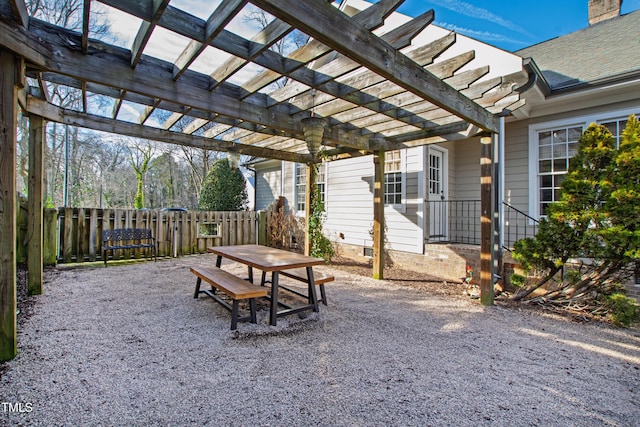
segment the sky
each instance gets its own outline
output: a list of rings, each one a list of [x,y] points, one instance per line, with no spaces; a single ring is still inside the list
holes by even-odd
[[[588,27],[588,0],[536,0],[532,1],[518,0],[505,1],[489,0],[475,0],[471,1],[455,0],[406,0],[398,10],[402,13],[415,17],[432,8],[436,14],[434,24],[482,41],[508,51],[514,51],[569,33]],[[623,0],[621,13],[628,13],[640,9],[640,0]]]

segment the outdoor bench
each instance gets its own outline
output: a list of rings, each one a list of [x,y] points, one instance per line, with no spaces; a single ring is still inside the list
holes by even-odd
[[[321,297],[318,301],[324,303],[322,304],[327,305],[327,299],[324,284],[335,280],[334,276],[325,275],[314,270],[314,281],[315,285],[319,286]],[[300,281],[304,283],[308,283],[307,272],[305,268],[296,268],[294,269],[284,270],[280,271],[281,275]],[[261,283],[263,287],[268,282],[266,279],[266,273],[263,271]],[[305,296],[292,289],[279,285],[283,288],[298,295]]]
[[[124,229],[103,230],[103,256],[105,267],[107,264],[107,251],[111,251],[123,249],[135,249],[150,248],[155,261],[157,259],[157,250],[155,240],[152,236],[152,231],[149,229],[139,229],[128,228]]]
[[[267,296],[267,289],[262,287],[256,286],[236,276],[217,267],[191,267],[190,271],[197,276],[197,279],[194,296],[197,299],[200,293],[204,293],[212,298],[232,313],[231,324],[231,330],[236,330],[238,321],[249,321],[256,324],[256,305],[255,298]],[[250,308],[250,315],[238,318],[238,310],[239,300],[248,299]],[[215,294],[216,289],[224,293],[232,299],[232,305]],[[208,283],[212,286],[212,290],[200,290],[202,280]]]

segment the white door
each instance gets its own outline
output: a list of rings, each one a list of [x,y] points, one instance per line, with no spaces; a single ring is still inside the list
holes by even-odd
[[[427,209],[429,221],[429,242],[448,240],[448,205],[446,200],[448,168],[447,161],[447,150],[439,147],[429,147],[427,156],[428,174],[427,172],[428,209]]]

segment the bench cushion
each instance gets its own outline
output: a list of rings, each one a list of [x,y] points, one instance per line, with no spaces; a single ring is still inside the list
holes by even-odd
[[[232,274],[214,266],[208,267],[198,266],[196,267],[191,267],[190,271],[198,277],[215,287],[226,294],[233,299],[243,299],[261,297],[267,296],[267,288],[256,286]]]

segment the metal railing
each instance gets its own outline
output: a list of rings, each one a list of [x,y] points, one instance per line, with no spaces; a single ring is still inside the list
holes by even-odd
[[[439,200],[428,202],[429,243],[447,242],[448,243],[460,243],[478,245],[480,244],[480,200]]]
[[[438,200],[428,202],[429,243],[458,243],[479,245],[481,241],[481,230],[480,226],[481,216],[481,200]],[[530,216],[507,203],[503,201],[503,244],[505,249],[512,250],[515,242],[519,239],[536,236],[538,221]]]
[[[515,242],[523,238],[530,238],[535,236],[539,222],[539,221],[530,216],[507,203],[503,201],[503,247],[508,250],[511,251]]]

